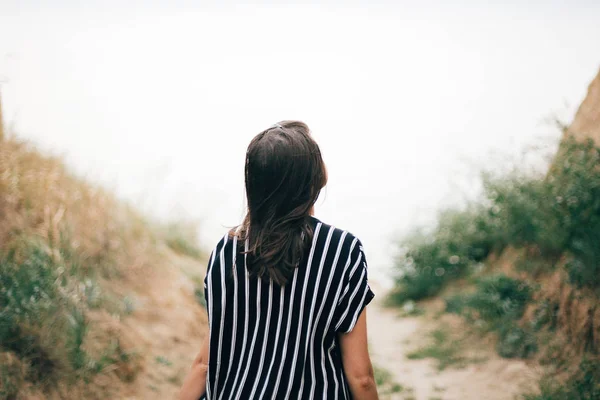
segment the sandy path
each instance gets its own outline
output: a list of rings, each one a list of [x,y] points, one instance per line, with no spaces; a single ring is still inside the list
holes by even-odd
[[[500,359],[492,348],[477,348],[477,356],[485,357],[486,361],[468,365],[463,369],[449,368],[442,371],[438,371],[434,360],[408,360],[405,355],[422,343],[428,332],[435,327],[436,322],[426,317],[400,317],[397,310],[384,308],[375,301],[368,307],[368,323],[370,348],[374,364],[389,371],[394,377],[397,383],[408,389],[396,394],[384,396],[385,399],[420,400],[489,400],[508,400],[525,391],[535,390],[540,371],[536,367],[521,360]]]
[[[205,263],[172,254],[168,262],[161,268],[146,272],[143,282],[133,293],[135,300],[135,311],[124,319],[122,333],[131,348],[142,357],[142,367],[133,383],[124,385],[120,393],[112,398],[125,400],[154,399],[169,400],[177,398],[182,381],[199,349],[207,329],[207,318],[203,307],[199,305],[194,296],[194,284],[189,276],[194,275],[202,276]]]

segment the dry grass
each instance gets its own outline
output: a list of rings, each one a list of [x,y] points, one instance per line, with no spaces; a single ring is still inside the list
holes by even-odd
[[[93,186],[69,173],[60,159],[43,156],[29,145],[14,139],[8,138],[0,143],[0,242],[4,249],[23,237],[34,236],[40,238],[55,250],[66,243],[80,256],[82,268],[99,267],[103,268],[100,272],[125,274],[124,268],[130,271],[151,263],[154,256],[152,249],[157,240],[142,217],[101,188]]]
[[[164,261],[166,242],[141,215],[100,187],[92,185],[68,172],[59,158],[43,156],[30,145],[16,139],[4,137],[0,142],[0,263],[5,279],[3,285],[11,284],[17,288],[0,296],[0,307],[17,309],[13,315],[0,315],[0,340],[3,336],[7,341],[0,344],[0,399],[22,398],[24,393],[44,392],[47,398],[59,397],[72,398],[74,392],[88,398],[100,397],[118,382],[125,384],[133,380],[142,366],[134,351],[135,340],[125,335],[119,321],[129,311],[123,297],[134,286],[142,286],[155,268]],[[20,307],[24,297],[28,305]]]

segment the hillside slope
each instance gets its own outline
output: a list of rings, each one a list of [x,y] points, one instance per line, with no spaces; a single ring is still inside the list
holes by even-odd
[[[531,170],[516,164],[510,173],[487,172],[483,177],[482,195],[462,208],[446,210],[440,214],[437,226],[427,231],[416,231],[401,241],[403,252],[398,259],[398,280],[390,300],[401,304],[433,297],[442,298],[445,313],[456,314],[462,318],[465,331],[483,332],[490,338],[498,354],[505,358],[525,359],[542,367],[547,372],[536,393],[525,397],[531,400],[577,400],[600,399],[600,71],[593,81],[571,125],[565,129],[559,148],[547,172]]]
[[[202,341],[206,325],[205,311],[199,300],[198,289],[205,261],[194,245],[195,237],[184,229],[169,228],[153,223],[103,189],[71,174],[59,159],[42,155],[30,145],[6,136],[0,140],[0,399],[112,399],[173,398]]]

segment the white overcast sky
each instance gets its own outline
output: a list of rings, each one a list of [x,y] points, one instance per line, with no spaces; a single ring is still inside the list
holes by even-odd
[[[201,219],[203,245],[212,248],[225,229],[240,222],[244,207],[243,166],[246,146],[255,134],[281,119],[300,119],[308,123],[321,146],[329,171],[330,183],[316,210],[319,218],[355,233],[363,240],[374,275],[382,276],[392,262],[391,243],[398,233],[430,219],[443,205],[457,202],[472,186],[478,168],[503,167],[493,153],[517,156],[527,146],[559,135],[543,121],[553,113],[569,121],[600,65],[600,1],[501,2],[377,2],[357,1],[282,3],[151,1],[32,1],[0,0],[0,77],[6,118],[19,135],[54,153],[62,154],[77,173],[102,182],[157,217],[191,217]]]

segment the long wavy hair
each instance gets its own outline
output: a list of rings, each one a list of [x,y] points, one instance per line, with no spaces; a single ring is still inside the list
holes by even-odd
[[[327,180],[327,172],[318,146],[311,136],[307,125],[299,121],[282,121],[254,137],[248,147],[245,166],[245,183],[247,202],[247,213],[242,223],[235,231],[241,246],[248,245],[245,250],[248,272],[260,278],[270,278],[280,285],[285,285],[290,279],[295,269],[302,261],[312,242],[313,236],[312,226],[310,222],[310,212]]]

